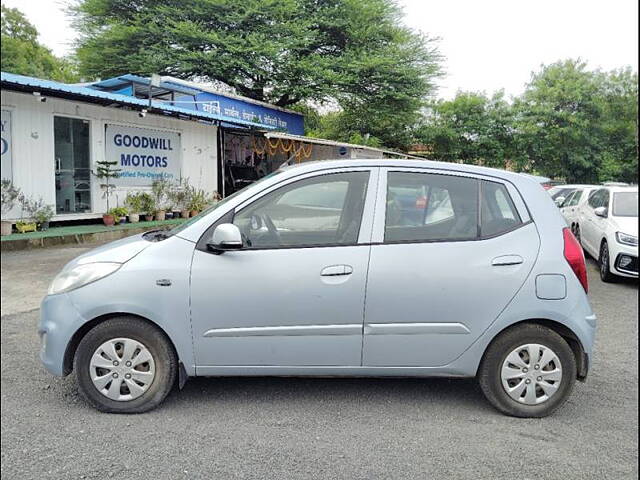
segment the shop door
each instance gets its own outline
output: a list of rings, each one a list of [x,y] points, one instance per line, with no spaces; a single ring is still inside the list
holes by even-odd
[[[80,119],[55,116],[54,121],[54,150],[55,172],[56,202],[56,214],[82,213],[91,212],[91,187],[89,121]]]

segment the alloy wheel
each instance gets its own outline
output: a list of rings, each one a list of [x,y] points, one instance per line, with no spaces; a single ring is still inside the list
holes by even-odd
[[[97,348],[90,360],[89,371],[90,377],[96,389],[103,395],[114,401],[129,401],[137,398],[144,394],[150,387],[155,377],[155,363],[153,357],[147,347],[139,341],[128,338],[115,338],[105,342]]]
[[[501,378],[503,387],[507,394],[515,401],[528,405],[538,405],[548,400],[557,392],[562,380],[562,366],[556,353],[546,346],[539,344],[526,344],[518,347],[508,354],[503,363],[501,371]]]

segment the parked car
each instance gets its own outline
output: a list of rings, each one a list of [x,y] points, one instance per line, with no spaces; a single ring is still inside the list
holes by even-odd
[[[554,204],[536,181],[520,174],[474,166],[423,161],[384,159],[316,162],[284,169],[260,180],[171,231],[157,231],[120,240],[84,254],[69,263],[53,281],[42,305],[39,332],[42,339],[41,360],[54,375],[76,374],[80,391],[99,411],[137,413],[159,406],[178,378],[180,388],[189,376],[290,375],[353,376],[476,377],[489,402],[503,413],[521,417],[543,417],[560,407],[571,393],[575,380],[585,380],[591,363],[596,321],[587,298],[587,279],[583,253]]]
[[[579,189],[583,188],[587,188],[592,185],[572,184],[563,184],[554,186],[547,191],[556,204],[557,206],[561,206],[571,193]]]
[[[575,232],[586,252],[598,260],[600,269],[600,276],[603,281],[608,282],[614,281],[617,276],[638,278],[638,186],[633,187],[615,186],[605,186],[592,191],[589,195],[587,202],[578,211],[578,222],[575,228]]]
[[[560,211],[571,231],[576,235],[576,228],[578,224],[578,220],[579,212],[587,202],[589,194],[599,187],[597,186],[584,185],[578,187],[569,194],[559,205]]]

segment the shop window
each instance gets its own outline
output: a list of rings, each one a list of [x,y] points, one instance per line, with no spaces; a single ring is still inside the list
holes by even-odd
[[[56,208],[57,214],[91,212],[91,185],[89,124],[88,120],[54,116],[55,170]]]

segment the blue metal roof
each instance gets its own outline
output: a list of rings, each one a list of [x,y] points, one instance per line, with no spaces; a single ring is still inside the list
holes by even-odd
[[[93,82],[87,85],[88,87],[103,90],[110,90],[117,89],[129,84],[134,83],[148,86],[151,82],[149,78],[139,76],[132,74],[126,74],[117,77]],[[155,87],[153,88],[164,89],[190,95],[195,95],[201,91],[199,90],[167,81],[161,81],[159,87]]]
[[[0,83],[3,89],[20,91],[37,92],[54,97],[66,98],[98,104],[109,105],[114,103],[133,107],[137,110],[146,110],[150,113],[158,113],[180,117],[188,117],[194,119],[223,122],[241,126],[275,130],[275,128],[255,122],[249,121],[212,113],[179,107],[155,100],[149,105],[149,101],[126,95],[102,91],[94,88],[68,84],[9,73],[0,72]]]

